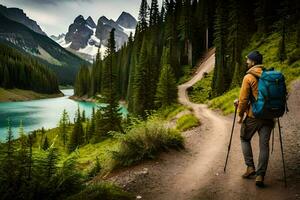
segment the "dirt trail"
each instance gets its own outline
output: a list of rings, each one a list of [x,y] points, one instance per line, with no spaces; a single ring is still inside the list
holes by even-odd
[[[300,140],[299,127],[300,111],[299,104],[300,90],[300,82],[296,84],[296,88],[292,94],[289,101],[292,107],[298,107],[281,121],[284,127],[284,140],[287,159],[288,188],[284,188],[282,177],[282,166],[277,133],[275,139],[275,149],[273,153],[270,157],[268,172],[266,176],[266,188],[261,189],[256,187],[253,179],[245,180],[241,178],[241,174],[245,171],[245,167],[240,147],[239,132],[240,127],[237,123],[235,130],[227,172],[223,173],[223,169],[232,122],[232,116],[224,117],[209,109],[204,105],[190,102],[187,93],[187,89],[201,79],[204,72],[210,72],[214,66],[215,58],[214,53],[205,60],[199,67],[195,76],[188,82],[179,86],[179,102],[192,108],[194,113],[201,120],[202,125],[184,133],[186,140],[186,150],[181,152],[173,152],[164,153],[155,161],[148,161],[121,172],[116,176],[111,179],[126,189],[139,195],[144,199],[155,200],[168,200],[225,199],[300,199]],[[253,148],[255,159],[257,161],[258,149],[258,138],[257,135],[253,138]],[[134,173],[134,178],[129,184],[128,182]]]

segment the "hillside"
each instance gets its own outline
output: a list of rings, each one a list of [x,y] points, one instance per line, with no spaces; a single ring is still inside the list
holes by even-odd
[[[296,36],[296,32],[289,32],[289,36],[286,40],[286,60],[282,62],[279,60],[278,55],[280,38],[280,34],[277,32],[266,35],[260,37],[256,33],[251,39],[248,46],[243,50],[242,54],[245,55],[253,50],[259,50],[263,54],[264,58],[263,64],[267,68],[271,68],[273,67],[277,70],[282,71],[286,79],[289,89],[293,81],[300,78],[300,53],[299,48],[297,48]],[[194,103],[208,103],[212,109],[218,109],[222,110],[224,114],[229,114],[234,112],[234,107],[232,107],[232,103],[239,95],[239,87],[235,87],[230,89],[220,96],[213,99],[212,89],[211,87],[213,79],[212,78],[213,74],[211,72],[209,75],[200,81],[195,85],[189,89],[189,94]]]
[[[0,44],[0,88],[9,89],[14,89],[14,88],[26,90],[30,90],[34,91],[38,93],[49,94],[60,94],[58,86],[58,81],[56,75],[44,65],[40,64],[37,60],[27,55],[27,56],[23,55],[20,51],[14,49],[4,44]],[[1,94],[4,95],[4,93]]]
[[[54,71],[58,76],[60,84],[74,83],[73,82],[78,69],[81,64],[86,64],[87,62],[85,61],[61,47],[55,42],[46,36],[37,33],[28,28],[22,24],[11,20],[7,18],[0,14],[0,43],[5,44],[17,49],[27,55],[33,56],[37,59],[42,63],[46,65]]]

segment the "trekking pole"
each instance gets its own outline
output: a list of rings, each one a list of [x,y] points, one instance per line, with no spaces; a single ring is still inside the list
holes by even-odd
[[[235,110],[233,123],[231,133],[230,139],[228,147],[228,151],[227,154],[224,168],[224,172],[226,172],[226,169],[229,155],[231,147],[232,140],[234,129],[236,119],[237,111],[237,106],[235,106]]]
[[[285,187],[287,187],[286,174],[285,162],[284,157],[283,146],[282,139],[281,130],[280,121],[278,117],[278,122],[279,136],[281,148],[281,153],[282,157],[283,167],[284,177]]]
[[[272,147],[271,154],[273,154],[274,148],[274,139],[275,129],[275,125],[272,131]]]

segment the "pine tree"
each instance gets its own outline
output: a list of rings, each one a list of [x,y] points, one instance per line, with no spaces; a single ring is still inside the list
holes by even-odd
[[[159,14],[159,10],[158,1],[156,0],[152,0],[151,4],[150,13],[150,18],[149,25],[150,27],[154,25],[157,25],[159,22],[160,15]]]
[[[241,53],[248,43],[250,37],[253,32],[251,25],[255,23],[253,19],[254,19],[253,15],[250,10],[252,5],[247,2],[242,1],[238,3],[234,0],[230,0],[229,11],[229,21],[230,21],[228,29],[227,50],[226,54],[230,57],[227,56],[227,60],[230,66],[227,73],[228,74],[226,82],[231,82],[231,88],[233,88],[240,85],[243,77],[246,70],[241,59]]]
[[[110,131],[122,131],[121,121],[121,117],[120,109],[118,101],[117,89],[117,82],[115,73],[113,67],[115,55],[115,29],[112,29],[108,43],[108,47],[106,53],[106,61],[105,66],[106,72],[105,87],[103,91],[103,98],[99,101],[107,106],[102,107],[98,110],[97,123],[101,124],[101,128],[96,131],[100,137],[106,134]]]
[[[80,111],[78,107],[77,115],[75,121],[74,127],[70,136],[68,147],[69,152],[71,152],[75,150],[77,148],[84,143],[84,133],[82,124],[81,120]]]
[[[1,172],[1,176],[3,180],[4,184],[0,191],[3,189],[8,188],[6,189],[11,190],[16,189],[16,178],[17,168],[16,155],[16,151],[14,143],[14,139],[13,132],[11,127],[10,120],[8,120],[8,124],[6,141],[4,155],[3,161],[2,159],[1,164],[1,168],[2,166]]]
[[[278,52],[277,51],[279,61],[282,63],[283,61],[287,59],[286,49],[285,45],[286,35],[286,29],[288,13],[288,2],[285,0],[283,0],[281,3],[281,8],[279,11],[280,20],[277,23],[277,27],[280,33],[281,39],[280,37]]]
[[[42,148],[44,151],[48,150],[49,146],[49,143],[47,135],[44,140],[44,142]]]
[[[64,109],[60,120],[59,123],[59,128],[61,140],[63,141],[64,148],[66,146],[68,139],[68,135],[67,130],[68,132],[68,126],[70,122],[68,114],[66,110],[67,109]]]
[[[19,144],[19,148],[18,152],[17,157],[19,168],[17,171],[18,171],[18,175],[17,176],[19,180],[17,181],[19,182],[23,182],[27,180],[28,174],[29,156],[28,142],[28,138],[25,134],[22,121],[20,121],[19,132],[19,140],[18,138]]]
[[[92,68],[91,81],[92,81],[91,86],[91,92],[90,96],[94,96],[98,93],[101,93],[102,71],[102,69],[103,65],[100,51],[100,47],[99,46],[98,51],[96,57],[96,59],[94,63]]]
[[[226,1],[222,0],[219,0],[217,4],[215,22],[215,32],[214,34],[215,38],[214,42],[216,49],[216,59],[214,73],[212,85],[213,92],[212,95],[215,96],[221,95],[226,89],[225,78],[227,74],[226,73],[227,68],[226,57],[226,53],[225,48],[226,50],[226,44],[227,28],[226,20],[227,22],[226,13]]]
[[[93,106],[92,113],[90,122],[87,132],[88,143],[89,141],[90,143],[90,139],[93,138],[93,137],[95,133],[96,126],[95,124],[96,116],[95,109]]]
[[[183,59],[183,63],[181,64],[185,64],[192,65],[192,49],[191,36],[192,30],[191,32],[192,26],[191,13],[191,9],[190,0],[183,0],[182,5],[178,5],[178,6],[180,10],[178,12],[180,13],[179,18],[179,25],[177,29],[178,29],[179,33],[179,39],[183,42],[184,46],[184,55],[185,59]]]
[[[144,32],[148,26],[149,10],[149,6],[147,2],[147,0],[142,0],[141,3],[140,7],[138,20],[139,20],[137,27],[137,33],[142,32]]]
[[[161,72],[159,81],[157,89],[156,98],[156,103],[161,106],[164,107],[176,102],[177,100],[177,86],[175,76],[171,67],[169,66],[171,65],[164,65]]]
[[[134,83],[134,113],[143,116],[147,113],[144,112],[152,108],[148,105],[150,104],[152,100],[150,95],[150,84],[148,83],[151,83],[150,78],[150,71],[149,73],[150,66],[148,44],[149,39],[147,33],[144,37],[140,54],[139,61],[136,71]]]
[[[49,148],[48,151],[46,158],[43,160],[43,164],[42,165],[44,168],[44,174],[47,180],[51,180],[49,179],[54,176],[58,167],[57,165],[58,163],[58,150],[55,148]]]

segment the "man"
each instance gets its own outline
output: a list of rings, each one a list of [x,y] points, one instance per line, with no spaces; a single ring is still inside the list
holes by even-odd
[[[254,98],[257,99],[258,93],[258,79],[261,75],[263,70],[263,64],[262,66],[263,56],[257,51],[253,51],[246,56],[248,69],[247,73],[244,77],[240,93],[239,100],[236,100],[234,104],[237,106],[239,119],[238,123],[242,124],[240,133],[241,145],[245,163],[247,166],[246,172],[241,176],[244,178],[249,178],[254,175],[256,175],[256,185],[260,187],[264,186],[264,178],[267,169],[269,157],[269,143],[271,132],[274,127],[274,119],[261,119],[255,118],[252,111],[251,102]],[[251,140],[253,136],[257,131],[259,135],[259,147],[260,149],[257,169],[255,172],[255,165],[254,165],[252,149],[251,144]]]

